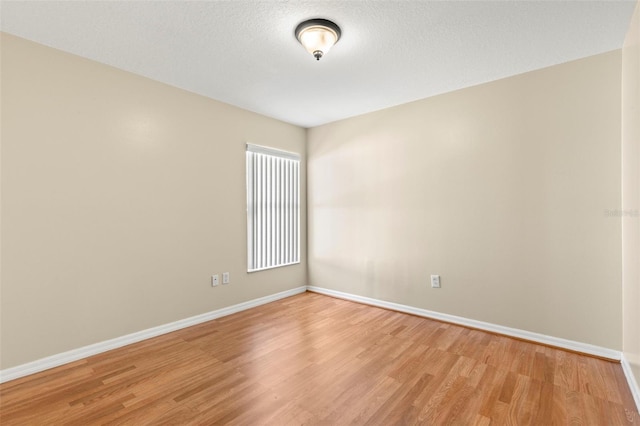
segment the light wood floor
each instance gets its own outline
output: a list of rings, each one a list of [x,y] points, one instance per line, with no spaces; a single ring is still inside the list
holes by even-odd
[[[0,421],[3,426],[14,424],[132,424],[235,424],[258,425],[320,424],[331,425],[362,424],[396,425],[427,424],[487,425],[492,424],[539,425],[566,424],[601,425],[640,424],[640,418],[618,364],[448,324],[310,293],[303,294],[75,362],[67,365],[0,385]]]

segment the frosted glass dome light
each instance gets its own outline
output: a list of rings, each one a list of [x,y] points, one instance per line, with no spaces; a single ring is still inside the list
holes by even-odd
[[[295,36],[304,47],[310,53],[318,60],[326,54],[335,43],[340,39],[341,31],[337,25],[331,21],[323,19],[313,19],[302,22],[298,25],[295,31]]]

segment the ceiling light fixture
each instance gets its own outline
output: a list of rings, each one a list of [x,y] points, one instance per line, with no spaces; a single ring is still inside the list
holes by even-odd
[[[341,34],[341,30],[334,22],[324,19],[312,19],[300,23],[296,28],[295,35],[298,40],[305,48],[309,52],[318,60],[340,39]]]

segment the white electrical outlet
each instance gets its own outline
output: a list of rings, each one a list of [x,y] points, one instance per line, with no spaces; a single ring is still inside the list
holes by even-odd
[[[431,287],[434,288],[441,288],[440,280],[440,276],[438,275],[431,275]]]
[[[221,275],[223,275],[223,284],[229,284],[230,280],[230,276],[229,272],[225,272]]]
[[[219,285],[219,275],[217,274],[211,276],[211,286],[214,287]]]

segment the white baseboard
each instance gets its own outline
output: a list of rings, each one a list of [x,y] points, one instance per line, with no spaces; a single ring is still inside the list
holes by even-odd
[[[621,360],[623,369],[636,403],[640,409],[640,392],[636,381],[632,374],[628,363],[622,356],[621,352],[588,344],[479,321],[367,297],[314,286],[296,288],[213,311],[94,344],[44,358],[0,371],[0,383],[9,381],[124,346],[201,323],[242,311],[301,293],[307,290],[343,299],[452,323],[553,346],[592,355],[615,360]]]
[[[554,337],[528,331],[470,319],[414,307],[333,290],[314,286],[307,286],[308,290],[314,292],[339,298],[388,309],[451,323],[535,342],[547,345],[583,353],[618,361],[621,359],[621,352],[614,350],[589,344]]]
[[[640,412],[640,387],[634,376],[629,363],[625,357],[623,352],[621,359],[621,365],[627,381],[635,402],[637,411]]]
[[[104,352],[154,337],[208,321],[242,311],[281,299],[305,292],[307,287],[300,287],[245,302],[188,318],[137,332],[51,356],[0,371],[0,383],[12,380],[75,361]]]

